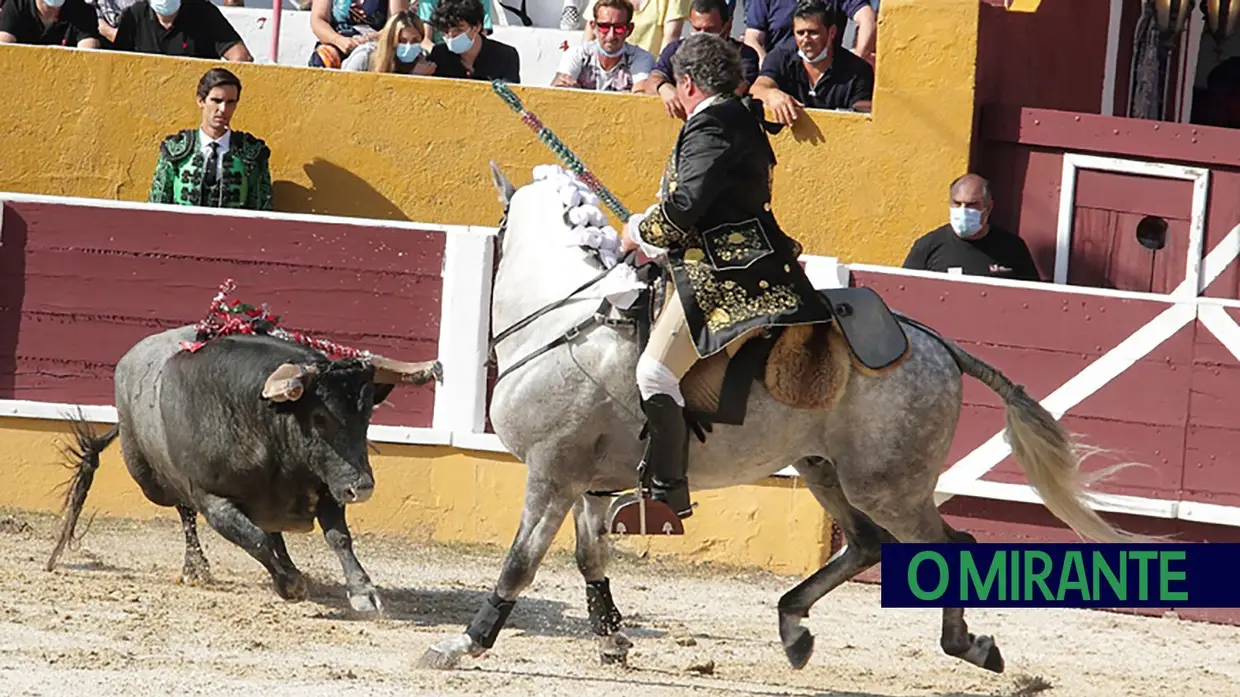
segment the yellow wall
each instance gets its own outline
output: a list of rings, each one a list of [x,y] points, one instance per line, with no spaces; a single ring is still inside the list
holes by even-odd
[[[235,65],[245,87],[234,127],[259,134],[272,148],[278,210],[446,223],[496,225],[502,212],[487,177],[487,159],[495,159],[518,184],[527,180],[532,167],[555,159],[485,83],[337,72],[280,66]],[[899,264],[915,237],[942,223],[946,184],[967,167],[972,125],[977,0],[886,0],[881,8],[878,44],[879,66],[873,116],[815,112],[807,120],[773,138],[779,160],[775,175],[775,211],[789,233],[803,241],[807,253],[837,256],[848,262]],[[160,138],[199,121],[192,92],[210,61],[0,45],[0,74],[20,77],[20,87],[6,93],[6,128],[0,130],[0,191],[144,201]],[[398,531],[433,540],[508,544],[517,528],[525,469],[506,456],[388,445],[374,462],[380,485],[375,499],[349,513],[360,529]],[[771,480],[764,484],[695,494],[700,506],[683,538],[621,538],[619,548],[808,574],[824,561],[829,551],[829,521],[809,494],[788,480]],[[657,98],[519,86],[517,93],[632,210],[649,206],[679,124],[667,118]],[[0,418],[0,443],[6,486],[0,488],[0,505],[54,510],[59,504],[53,489],[64,476],[54,444],[66,423]],[[106,456],[87,507],[106,514],[147,516],[160,512],[144,500],[114,451]],[[567,525],[556,542],[563,548],[572,538]]]
[[[508,547],[517,529],[524,495],[525,467],[508,455],[476,452],[463,453],[447,448],[378,444],[383,454],[370,457],[377,481],[376,493],[367,503],[349,508],[350,525],[357,532],[390,532],[430,541],[479,543]],[[699,506],[682,537],[615,537],[617,550],[654,556],[672,555],[685,560],[760,567],[783,573],[809,574],[818,568],[829,553],[829,520],[806,489],[787,479],[693,495]],[[69,471],[62,466],[61,447],[72,442],[68,422],[0,417],[0,443],[6,485],[0,488],[0,506],[59,512]],[[172,510],[149,503],[127,473],[117,442],[105,452],[85,505],[84,520],[94,514],[142,518],[176,516]],[[555,541],[555,549],[573,549],[574,530],[570,514]],[[106,425],[95,425],[96,433],[107,429]],[[47,553],[55,541],[47,540]]]
[[[487,159],[494,158],[518,183],[528,180],[531,166],[556,160],[485,83],[428,78],[361,74],[269,65],[238,65],[244,91],[234,126],[258,134],[272,146],[277,208],[281,210],[482,225],[497,225],[501,212],[487,177]],[[889,0],[882,5],[878,43],[879,66],[873,116],[816,112],[804,125],[776,136],[775,212],[808,253],[838,256],[847,261],[900,264],[912,239],[943,222],[946,184],[967,166],[972,122],[977,0]],[[25,76],[6,96],[6,128],[0,130],[0,191],[144,200],[161,136],[199,122],[193,95],[197,79],[212,63],[207,61],[5,45],[0,48],[0,75]],[[652,204],[663,165],[680,123],[667,118],[657,98],[524,86],[516,92],[633,211]],[[37,81],[27,76],[59,76]]]

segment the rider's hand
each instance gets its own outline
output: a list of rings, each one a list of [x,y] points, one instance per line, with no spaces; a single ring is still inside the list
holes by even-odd
[[[677,95],[675,87],[670,83],[663,83],[658,89],[658,93],[664,105],[669,117],[676,118],[683,120],[686,118],[686,112]]]
[[[645,216],[639,213],[631,216],[626,222],[621,234],[621,250],[622,254],[626,254],[635,249],[639,246],[636,240],[637,236],[634,231],[637,226]]]
[[[784,92],[773,90],[767,98],[767,105],[773,113],[775,122],[788,126],[792,126],[794,121],[800,114],[804,107],[799,101]]]

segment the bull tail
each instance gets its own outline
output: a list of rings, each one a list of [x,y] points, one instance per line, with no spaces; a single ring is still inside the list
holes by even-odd
[[[1015,384],[1001,372],[920,323],[912,321],[913,325],[926,331],[950,352],[962,373],[977,379],[997,394],[1004,401],[1006,434],[1014,458],[1024,471],[1029,482],[1050,512],[1084,538],[1100,542],[1146,542],[1161,539],[1128,532],[1113,526],[1103,519],[1091,504],[1095,501],[1086,487],[1137,463],[1121,463],[1087,475],[1080,473],[1081,452],[1072,441],[1068,433],[1049,411],[1027,394],[1023,386]]]
[[[71,422],[76,442],[75,446],[66,446],[62,451],[70,461],[66,466],[74,472],[65,486],[66,490],[62,511],[64,516],[58,541],[44,569],[51,572],[64,549],[73,539],[75,529],[96,471],[100,463],[100,455],[116,438],[119,432],[119,423],[100,436],[95,435],[90,425],[79,411],[78,417]]]

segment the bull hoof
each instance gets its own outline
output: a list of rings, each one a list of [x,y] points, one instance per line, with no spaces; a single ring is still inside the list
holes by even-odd
[[[970,644],[964,652],[956,655],[965,661],[996,673],[1004,673],[1005,664],[1000,651],[992,637],[986,636],[975,636],[969,633],[968,637]]]
[[[440,670],[447,670],[455,668],[459,663],[460,659],[465,655],[478,656],[485,652],[484,648],[478,645],[467,635],[461,634],[444,640],[436,644],[426,651],[419,659],[416,664],[417,668]]]
[[[200,587],[208,586],[214,583],[213,579],[208,568],[204,566],[192,565],[187,563],[182,572],[180,579],[180,583],[187,586]]]
[[[798,670],[803,668],[809,661],[814,651],[814,638],[812,634],[807,628],[798,626],[790,638],[784,642],[785,653],[793,668]]]
[[[1004,672],[1005,668],[1005,663],[999,648],[990,637],[983,637],[979,638],[989,640],[989,647],[986,654],[986,657],[982,665],[984,669],[1000,674]]]
[[[349,599],[350,605],[355,612],[366,614],[380,614],[382,611],[382,603],[377,590],[372,587],[367,590],[363,590],[356,593],[349,593]]]
[[[620,632],[616,632],[609,635],[598,637],[600,663],[604,665],[627,665],[627,659],[628,653],[633,644],[627,636]]]
[[[292,602],[300,602],[306,600],[309,595],[309,586],[304,576],[299,573],[282,579],[276,580],[275,587],[278,595],[283,599]]]

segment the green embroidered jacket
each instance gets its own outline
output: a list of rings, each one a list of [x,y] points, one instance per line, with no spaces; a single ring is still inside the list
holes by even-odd
[[[229,148],[222,156],[222,174],[212,186],[204,186],[204,179],[206,158],[200,145],[199,129],[185,129],[167,137],[162,141],[148,200],[153,203],[261,210],[272,210],[272,185],[269,170],[270,149],[262,140],[246,132],[232,131],[229,137]]]

